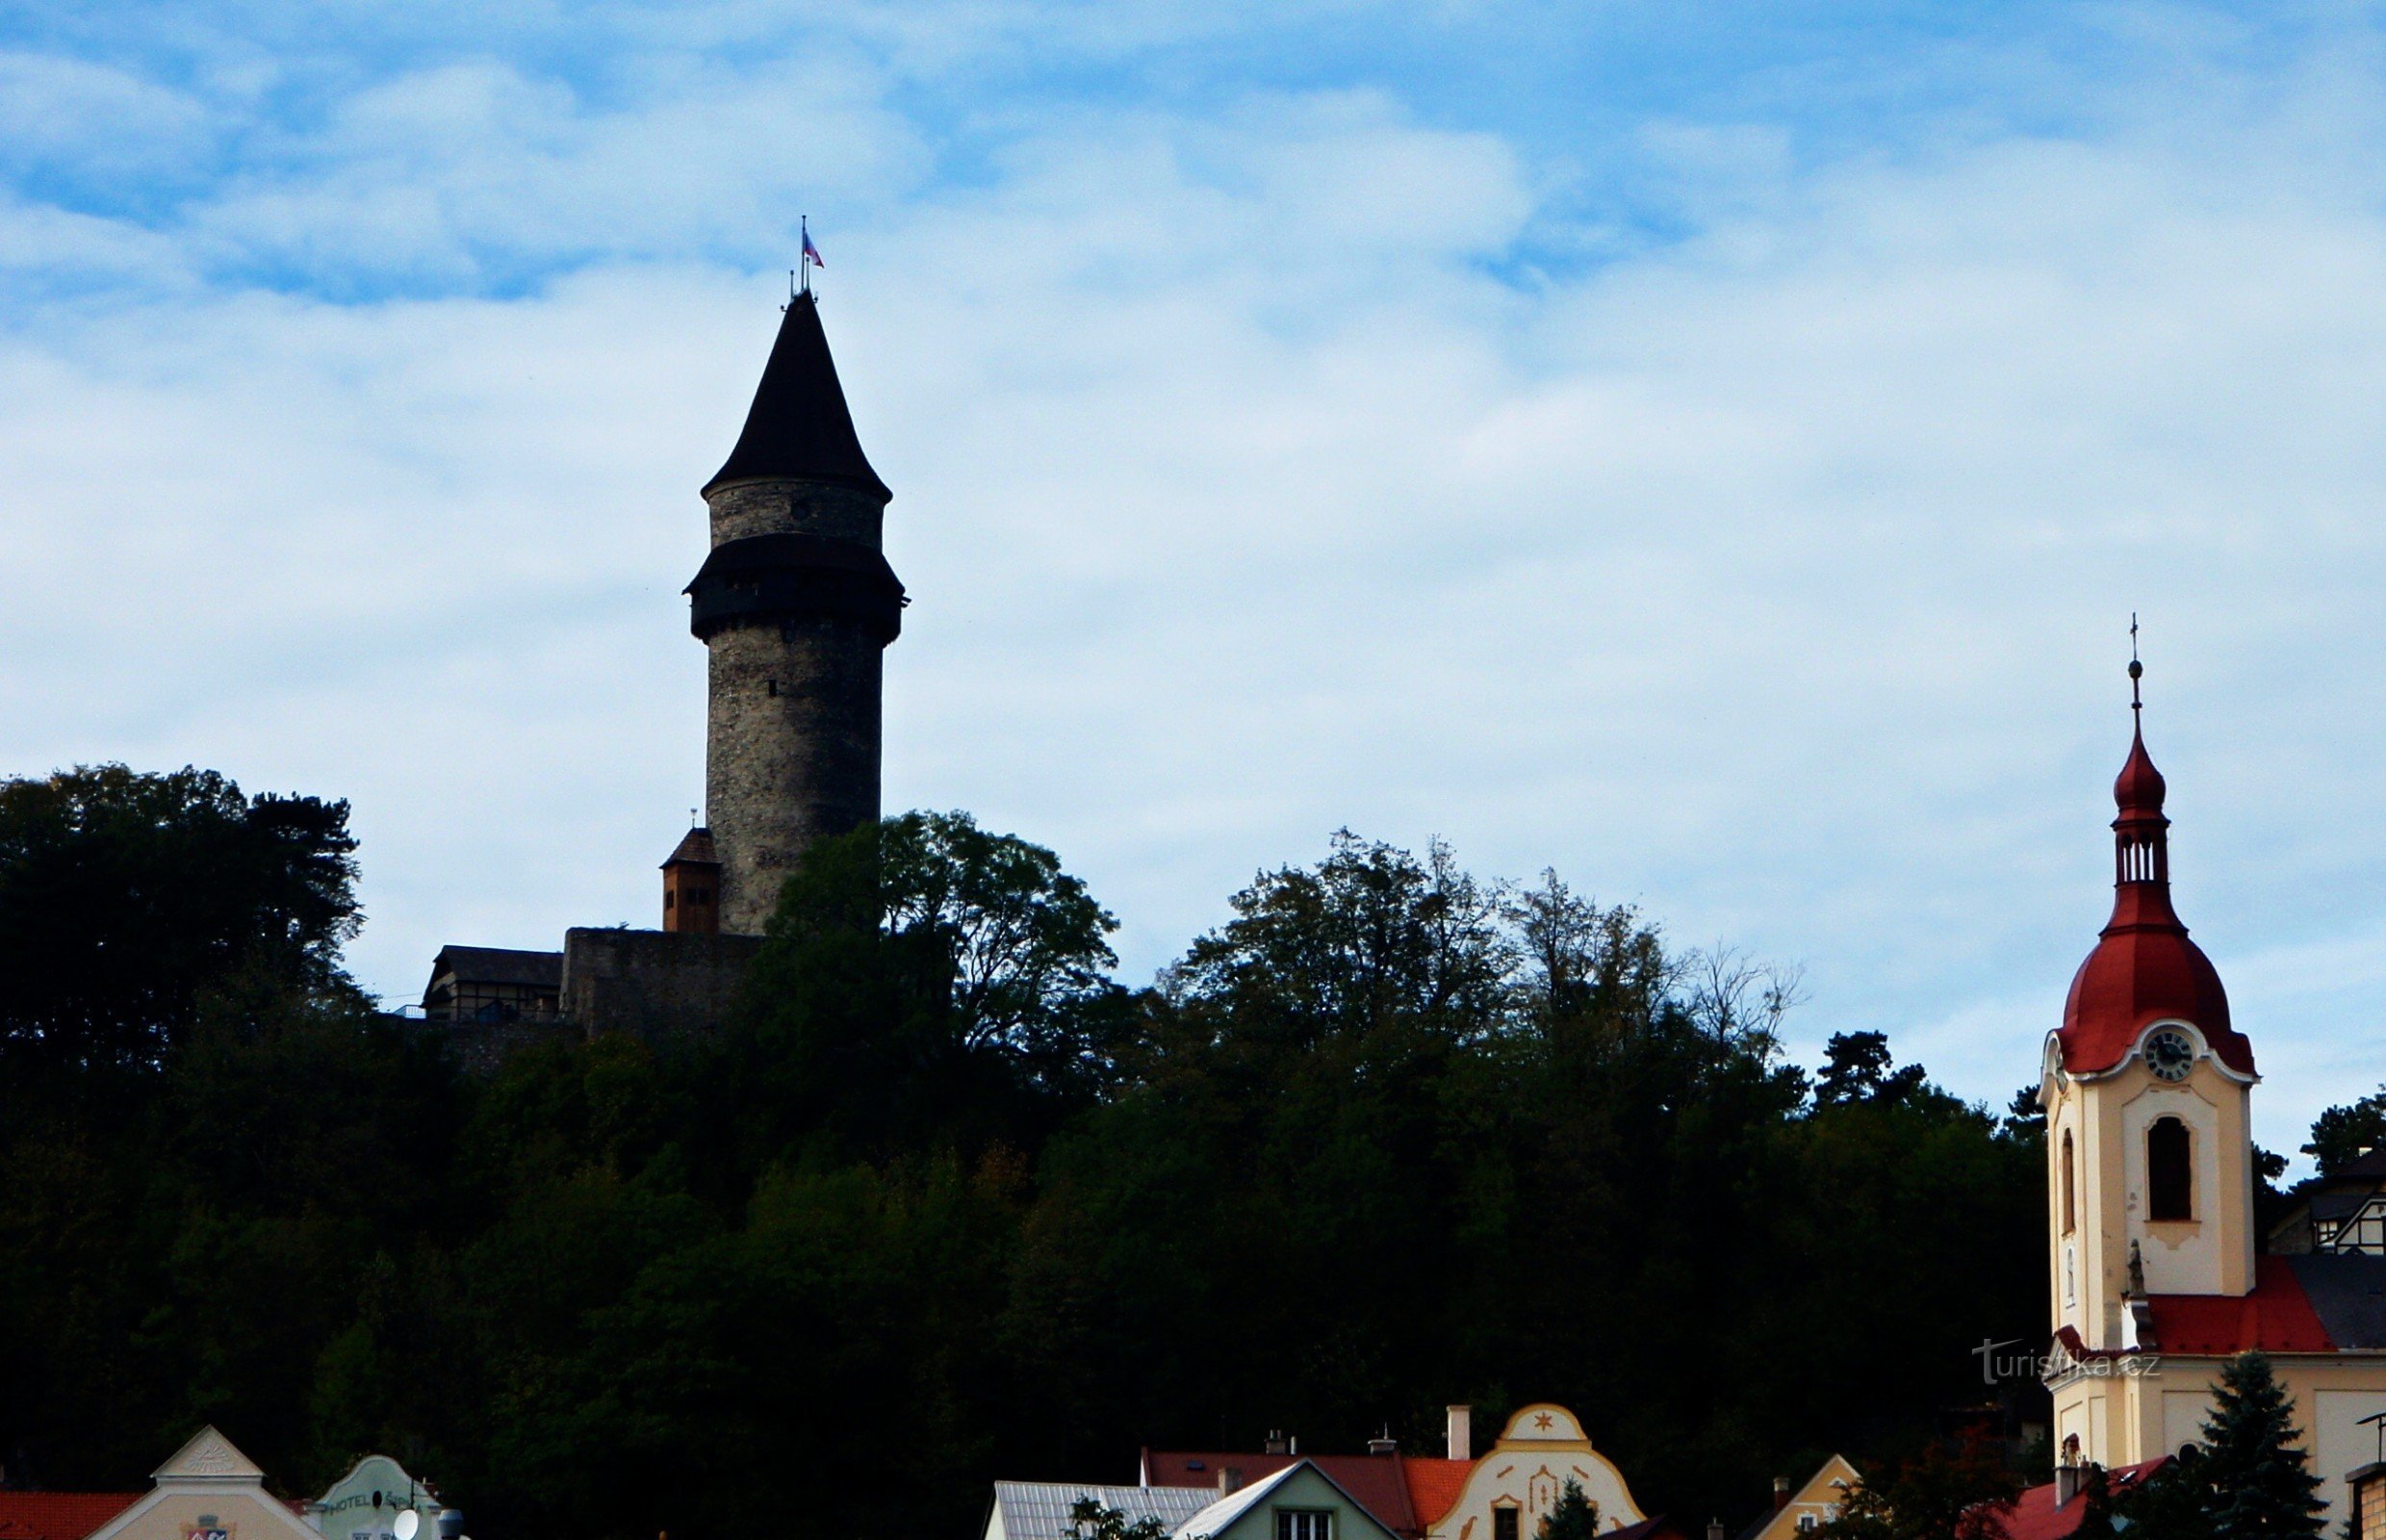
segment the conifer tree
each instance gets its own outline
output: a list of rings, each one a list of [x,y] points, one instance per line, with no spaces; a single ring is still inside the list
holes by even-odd
[[[1599,1532],[1600,1514],[1597,1504],[1588,1500],[1579,1483],[1569,1477],[1552,1510],[1543,1518],[1535,1540],[1595,1540]]]
[[[2311,1472],[2299,1430],[2292,1424],[2290,1403],[2265,1353],[2250,1351],[2240,1355],[2222,1373],[2213,1413],[2203,1425],[2202,1476],[2210,1493],[2209,1511],[2215,1540],[2319,1540],[2324,1504],[2318,1496],[2322,1480]]]

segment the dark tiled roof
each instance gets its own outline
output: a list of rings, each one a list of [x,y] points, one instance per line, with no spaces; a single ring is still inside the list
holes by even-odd
[[[703,490],[707,494],[725,482],[783,478],[834,482],[856,487],[885,500],[892,496],[863,456],[812,296],[798,295],[788,305],[739,438],[730,456]]]
[[[2321,1253],[2284,1258],[2332,1345],[2339,1349],[2386,1349],[2386,1256]]]
[[[1219,1452],[1169,1452],[1145,1450],[1142,1462],[1148,1485],[1217,1487],[1220,1470],[1237,1471],[1244,1487],[1306,1459],[1388,1529],[1409,1538],[1423,1534],[1398,1455],[1312,1455]]]
[[[452,973],[460,980],[481,983],[553,988],[561,988],[562,953],[450,945],[442,948],[434,962],[433,979]]]
[[[0,1540],[82,1540],[122,1512],[144,1494],[0,1491]]]
[[[663,864],[667,866],[682,863],[720,864],[713,840],[708,828],[700,826],[691,829]]]

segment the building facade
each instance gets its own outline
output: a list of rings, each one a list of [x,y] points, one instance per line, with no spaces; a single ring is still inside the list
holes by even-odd
[[[2115,787],[2116,893],[2112,916],[2071,985],[2062,1024],[2044,1041],[2039,1100],[2046,1112],[2049,1296],[2055,1342],[2048,1372],[2058,1466],[2136,1467],[2197,1441],[2219,1372],[2241,1351],[2265,1350],[2290,1395],[2335,1524],[2342,1521],[2349,1474],[2376,1459],[2376,1432],[2362,1421],[2386,1409],[2386,1257],[2357,1252],[2282,1256],[2258,1252],[2250,1098],[2259,1078],[2251,1042],[2234,1027],[2219,972],[2189,936],[2171,902],[2165,782],[2150,758],[2140,728]]]

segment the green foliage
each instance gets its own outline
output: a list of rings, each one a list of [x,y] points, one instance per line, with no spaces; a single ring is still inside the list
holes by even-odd
[[[1974,1343],[2034,1330],[2042,1305],[2040,1134],[1964,1105],[1865,1047],[1819,1099],[1778,1042],[1798,981],[1720,952],[1678,954],[1631,909],[1597,906],[1549,874],[1526,888],[1477,881],[1438,846],[1420,856],[1342,834],[1317,864],[1262,872],[1153,990],[1130,996],[1110,981],[1109,918],[1049,852],[949,815],[914,814],[816,848],[787,890],[733,1029],[691,1041],[563,1040],[517,1055],[490,1079],[459,1079],[419,1032],[375,1023],[336,975],[337,919],[215,947],[177,939],[150,997],[183,1003],[120,1040],[148,1047],[58,1056],[50,1093],[0,1077],[0,1252],[27,1265],[0,1270],[0,1444],[12,1468],[56,1485],[135,1483],[200,1417],[216,1420],[295,1490],[318,1488],[367,1447],[398,1452],[475,1514],[475,1531],[524,1539],[859,1532],[885,1525],[888,1491],[920,1533],[968,1533],[997,1475],[1124,1476],[1137,1444],[1203,1446],[1292,1425],[1311,1448],[1355,1448],[1387,1419],[1421,1443],[1454,1399],[1492,1416],[1530,1399],[1634,1410],[1594,1430],[1651,1507],[1732,1512],[1817,1443],[1889,1457],[1975,1374]],[[297,868],[259,891],[304,890],[320,837],[277,844]],[[791,1524],[783,1480],[790,1457],[821,1471]],[[255,806],[227,791],[190,813],[201,827]]]
[[[150,1065],[189,1029],[205,997],[253,972],[273,988],[339,988],[338,947],[355,932],[353,842],[346,831],[347,805],[301,797],[244,796],[237,785],[211,771],[144,775],[111,765],[0,783],[0,1065],[18,1075],[58,1067]]]
[[[2302,1152],[2313,1156],[2322,1176],[2334,1174],[2369,1149],[2386,1145],[2386,1088],[2347,1105],[2328,1107],[2312,1124],[2310,1142],[2301,1147]]]
[[[1587,1498],[1578,1482],[1570,1477],[1565,1482],[1557,1502],[1542,1521],[1535,1540],[1596,1540],[1600,1532],[1598,1506]]]
[[[807,1138],[825,1153],[877,1158],[944,1142],[966,1148],[1035,1142],[1061,1115],[1090,1099],[1108,1080],[1129,1002],[1108,974],[1116,962],[1105,937],[1116,925],[1048,849],[981,830],[966,813],[910,813],[814,846],[787,885],[747,985],[747,1021],[737,1040],[771,1107],[793,1115],[757,1130],[766,1142]]]
[[[1840,1514],[1815,1530],[1818,1540],[2001,1540],[2020,1491],[2020,1481],[1988,1437],[1976,1433],[1956,1443],[1933,1442],[1918,1456],[1902,1461],[1888,1479],[1867,1477],[1842,1502]]]
[[[2212,1495],[2208,1507],[2215,1540],[2316,1540],[2322,1527],[2321,1478],[2309,1469],[2309,1456],[2300,1446],[2301,1432],[2292,1424],[2292,1403],[2265,1354],[2248,1351],[2230,1362],[2215,1391],[2215,1408],[2203,1425],[2202,1476]]]
[[[1107,1507],[1091,1497],[1082,1497],[1071,1506],[1070,1528],[1077,1540],[1159,1540],[1169,1531],[1159,1519],[1149,1516],[1128,1523],[1122,1510]]]

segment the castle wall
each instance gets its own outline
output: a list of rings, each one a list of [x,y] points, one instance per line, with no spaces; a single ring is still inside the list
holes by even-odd
[[[584,1032],[623,1031],[650,1037],[670,1037],[712,1030],[729,1017],[742,975],[761,943],[759,937],[577,928],[566,931],[562,1002],[564,1014]]]

